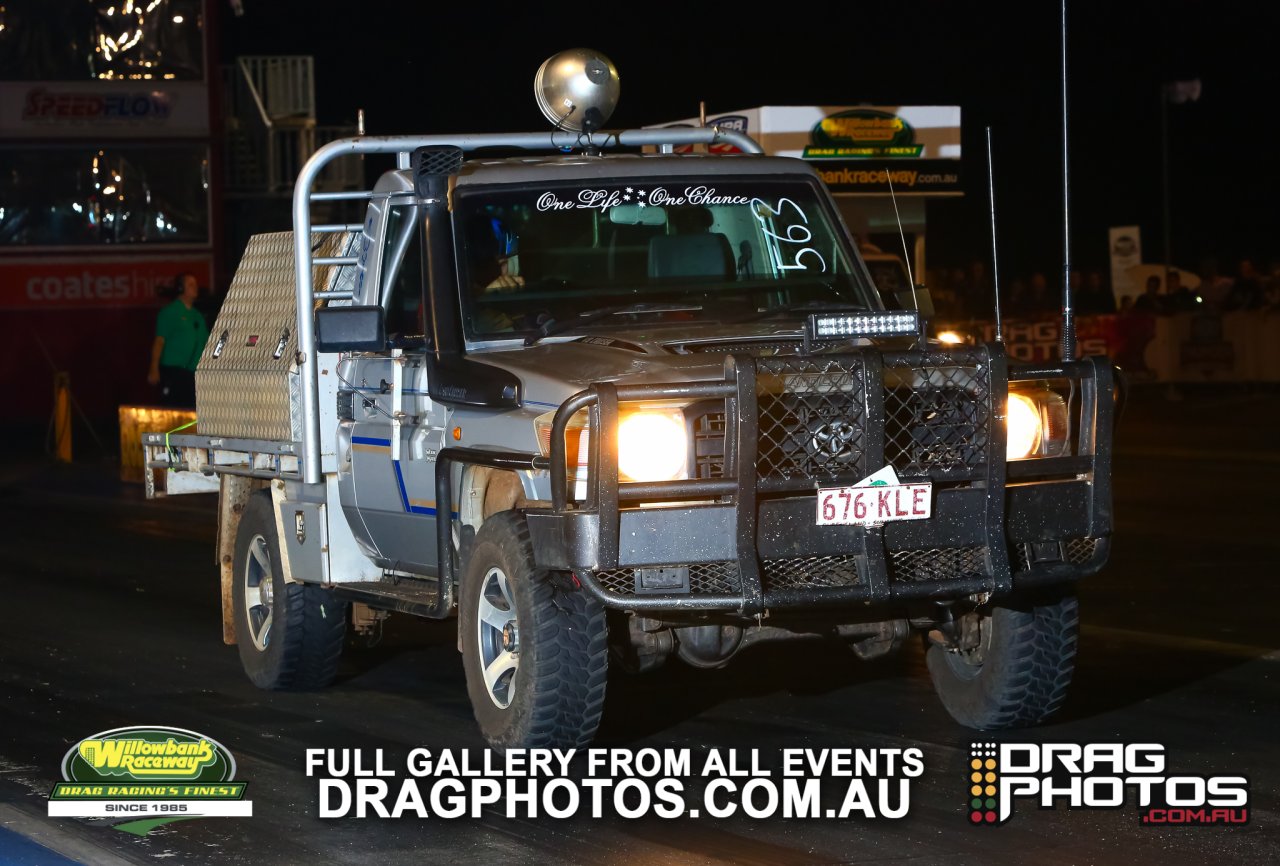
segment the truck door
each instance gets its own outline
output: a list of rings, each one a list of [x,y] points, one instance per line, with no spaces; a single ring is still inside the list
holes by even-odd
[[[380,266],[377,273],[378,297],[385,310],[389,349],[361,355],[351,365],[348,385],[353,391],[351,457],[355,509],[347,509],[352,522],[360,521],[384,568],[431,574],[436,572],[435,499],[435,456],[443,446],[449,410],[428,397],[425,358],[430,308],[424,296],[423,233],[415,204],[391,202],[380,248]]]

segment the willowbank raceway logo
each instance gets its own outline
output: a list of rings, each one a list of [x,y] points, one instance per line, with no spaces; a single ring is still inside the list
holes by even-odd
[[[236,765],[230,751],[213,739],[186,729],[158,726],[116,728],[82,739],[66,753],[61,766],[63,781],[56,784],[49,798],[49,816],[128,819],[114,828],[141,835],[172,821],[203,817],[251,817],[253,803],[243,798],[248,783],[234,781]]]
[[[1012,818],[1015,800],[1023,799],[1043,810],[1064,805],[1071,809],[1119,809],[1130,799],[1136,804],[1141,825],[1221,825],[1244,824],[1249,821],[1249,781],[1243,776],[1168,775],[1163,745],[1150,743],[1045,743],[1041,744],[981,742],[972,744],[966,773],[969,823],[976,825],[1000,825]]]

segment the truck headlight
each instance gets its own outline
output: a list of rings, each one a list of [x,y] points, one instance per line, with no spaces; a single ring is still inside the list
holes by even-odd
[[[662,408],[622,412],[618,428],[618,468],[623,481],[663,481],[685,477],[688,447],[684,418],[681,408]],[[570,478],[585,481],[589,450],[588,413],[583,409],[571,419],[566,428],[566,447]],[[540,451],[545,457],[550,455],[554,411],[537,416],[534,423]]]
[[[1009,393],[1007,410],[1007,435],[1006,452],[1008,461],[1032,457],[1060,456],[1065,453],[1068,442],[1068,430],[1066,406],[1062,396],[1048,389],[1026,393]]]
[[[688,448],[688,441],[683,415],[679,410],[643,410],[624,414],[620,420],[618,430],[618,465],[620,473],[630,481],[663,481],[685,476]]]
[[[1019,394],[1009,394],[1007,417],[1007,459],[1019,459],[1029,456],[1038,446],[1041,435],[1040,414],[1035,402],[1027,397]]]

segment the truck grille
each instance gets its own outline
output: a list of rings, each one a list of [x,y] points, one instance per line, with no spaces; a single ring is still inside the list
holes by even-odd
[[[1071,565],[1080,566],[1090,563],[1094,558],[1101,540],[1097,538],[1087,537],[1075,537],[1066,539],[1060,542],[1060,552],[1065,562]],[[1019,543],[1012,545],[1011,565],[1016,571],[1023,572],[1032,570],[1032,563],[1025,544]]]
[[[1088,563],[1094,558],[1100,539],[1087,537],[1079,537],[1066,540],[1065,545],[1067,560],[1070,564],[1077,565]]]
[[[855,356],[757,359],[757,386],[758,420],[757,467],[760,480],[807,480],[831,482],[838,478],[865,477],[867,447],[865,373],[861,360]]]
[[[859,355],[756,358],[758,415],[757,468],[763,488],[807,488],[860,479],[869,474],[868,468],[867,373]],[[886,356],[882,387],[885,411],[884,458],[902,477],[962,480],[976,477],[985,460],[991,422],[991,370],[981,349],[940,355],[903,353]],[[724,477],[725,417],[722,404],[701,404],[691,410],[689,421],[696,478]]]
[[[632,596],[658,591],[645,588],[646,572],[661,571],[665,577],[688,571],[688,590],[684,589],[682,580],[665,591],[672,593],[693,595],[734,594],[741,592],[741,581],[738,565],[734,562],[716,562],[676,566],[665,566],[660,569],[626,568],[596,572],[593,579],[606,591],[618,595]],[[860,580],[856,555],[827,555],[780,559],[766,559],[761,562],[761,577],[765,589],[846,587],[857,585]]]
[[[765,589],[843,587],[858,585],[860,578],[855,555],[829,555],[782,559],[767,559],[762,561],[761,573]]]
[[[660,570],[670,576],[687,570],[687,594],[699,595],[734,594],[741,592],[741,584],[737,564],[732,561],[671,566],[663,566]],[[644,573],[660,569],[649,569],[623,568],[595,573],[595,580],[605,591],[619,595],[634,595],[660,591],[653,589],[645,590]],[[686,594],[682,580],[681,585],[670,592]]]
[[[919,364],[901,358],[885,365],[885,459],[901,475],[911,477],[968,477],[968,471],[984,464],[990,421],[990,373],[984,357],[975,352],[950,355],[943,359],[926,355]]]
[[[986,574],[985,548],[981,546],[966,546],[960,547],[890,551],[888,561],[890,580],[910,582],[954,579],[969,576]]]

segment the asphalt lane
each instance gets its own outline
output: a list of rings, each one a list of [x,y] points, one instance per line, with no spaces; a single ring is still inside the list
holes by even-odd
[[[1117,533],[1110,567],[1081,586],[1083,631],[1075,687],[1061,718],[1045,728],[1000,735],[1007,742],[1161,742],[1172,768],[1194,774],[1247,774],[1251,780],[1251,822],[1241,827],[1142,827],[1131,807],[1112,811],[1024,810],[998,829],[966,826],[964,771],[973,734],[951,723],[932,694],[918,647],[869,665],[823,645],[801,643],[750,648],[721,671],[695,671],[676,663],[643,678],[614,678],[600,744],[633,748],[921,747],[927,769],[913,785],[910,815],[900,820],[508,819],[490,810],[481,819],[320,820],[315,782],[303,775],[304,748],[383,748],[396,763],[412,748],[478,748],[451,625],[394,617],[377,647],[349,646],[338,684],[322,693],[291,694],[258,692],[243,678],[235,648],[221,644],[212,506],[208,498],[147,503],[79,467],[66,473],[23,464],[0,469],[0,585],[7,603],[0,648],[0,826],[83,862],[309,864],[454,862],[547,863],[1085,863],[1273,863],[1280,859],[1276,812],[1280,773],[1276,730],[1280,635],[1276,629],[1280,465],[1275,433],[1280,416],[1272,393],[1141,395],[1124,420],[1116,466]],[[137,723],[176,726],[212,735],[234,752],[254,806],[254,818],[181,821],[136,838],[91,820],[46,818],[46,798],[67,748],[94,732]]]

